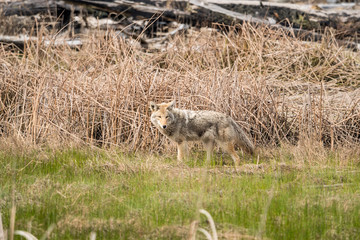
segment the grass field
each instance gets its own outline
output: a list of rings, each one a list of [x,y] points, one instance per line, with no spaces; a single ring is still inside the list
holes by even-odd
[[[261,150],[260,158],[250,159],[244,156],[242,165],[234,169],[231,159],[226,155],[217,155],[210,167],[204,164],[202,152],[194,152],[189,160],[179,164],[174,161],[175,155],[126,154],[114,151],[83,148],[72,148],[64,150],[34,150],[24,153],[13,151],[1,151],[0,156],[0,206],[4,228],[9,229],[12,206],[16,206],[15,230],[25,230],[40,238],[50,226],[55,227],[50,235],[49,239],[88,239],[91,232],[95,232],[98,239],[187,239],[191,233],[191,225],[209,229],[206,218],[199,214],[199,209],[205,209],[214,217],[219,239],[357,239],[360,235],[360,181],[359,160],[355,153],[333,152],[312,155],[312,162],[308,161],[306,154],[299,156],[294,155],[295,149]],[[198,239],[205,239],[199,231],[195,234]]]

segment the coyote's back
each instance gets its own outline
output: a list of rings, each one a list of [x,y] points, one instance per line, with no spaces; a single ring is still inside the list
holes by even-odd
[[[254,146],[240,126],[231,118],[222,113],[211,111],[193,111],[174,108],[174,102],[157,104],[150,102],[150,109],[152,110],[151,121],[160,131],[163,134],[178,144],[178,160],[182,159],[186,151],[186,141],[202,141],[207,151],[207,159],[210,160],[212,150],[215,142],[231,155],[235,162],[235,163],[239,163],[240,160],[235,151],[235,145],[237,145],[247,152],[253,154],[254,150]]]

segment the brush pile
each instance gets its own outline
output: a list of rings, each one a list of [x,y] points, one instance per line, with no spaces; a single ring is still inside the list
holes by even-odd
[[[66,45],[42,44],[46,31],[39,32],[36,42],[28,42],[22,51],[15,50],[7,45],[0,45],[0,138],[35,144],[56,145],[72,142],[88,143],[106,147],[117,146],[129,150],[161,150],[167,140],[150,124],[149,101],[161,102],[175,99],[178,108],[215,110],[226,113],[235,119],[253,138],[258,146],[268,145],[273,146],[283,143],[298,144],[306,139],[333,148],[339,145],[359,146],[360,140],[360,54],[338,46],[330,31],[325,33],[326,37],[319,43],[304,42],[288,36],[281,29],[275,30],[268,27],[255,27],[250,24],[242,24],[223,32],[205,28],[198,30],[190,29],[185,33],[173,36],[164,51],[146,52],[133,42],[124,40],[113,31],[99,32],[95,31],[88,35],[82,47],[75,50]]]
[[[143,48],[160,50],[164,49],[170,38],[177,34],[185,31],[191,27],[208,27],[217,29],[221,26],[231,26],[246,22],[255,26],[260,25],[283,30],[285,34],[307,41],[321,41],[326,33],[330,29],[338,43],[351,49],[360,50],[360,20],[359,7],[356,3],[322,4],[302,4],[279,3],[258,1],[228,0],[219,2],[215,0],[120,0],[115,1],[111,0],[96,1],[92,0],[68,0],[64,1],[44,0],[20,0],[12,1],[0,0],[0,42],[12,43],[22,48],[25,41],[36,41],[38,30],[42,27],[48,31],[47,38],[44,43],[48,45],[50,41],[56,41],[56,44],[66,44],[74,47],[82,45],[84,35],[93,29],[102,30],[112,29],[124,38],[135,39]]]

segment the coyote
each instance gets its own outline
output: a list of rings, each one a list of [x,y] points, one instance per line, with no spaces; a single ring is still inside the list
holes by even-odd
[[[175,100],[174,102],[157,104],[150,101],[150,108],[152,112],[151,117],[151,121],[160,131],[163,134],[173,141],[177,143],[178,151],[178,161],[182,160],[187,152],[187,141],[202,141],[203,144],[207,152],[207,162],[210,163],[211,155],[215,142],[223,149],[230,154],[236,166],[240,163],[240,159],[235,150],[235,144],[237,145],[250,154],[254,154],[254,146],[242,129],[233,119],[225,115],[225,114],[213,111],[199,111],[183,110],[174,107]]]

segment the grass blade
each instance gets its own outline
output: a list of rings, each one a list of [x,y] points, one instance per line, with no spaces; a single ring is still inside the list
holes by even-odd
[[[199,231],[205,235],[206,239],[211,240],[213,240],[211,234],[209,232],[202,228],[199,228],[198,231]]]
[[[1,212],[0,215],[0,240],[5,240],[5,236],[3,228],[2,221]]]
[[[54,229],[56,226],[56,224],[51,224],[47,230],[44,234],[40,239],[40,240],[44,240],[48,238],[49,238],[49,237],[51,233]]]
[[[91,232],[90,235],[89,239],[91,240],[95,240],[96,238],[96,232]]]
[[[218,238],[217,233],[214,221],[210,213],[203,209],[200,209],[199,212],[203,214],[207,217],[208,221],[209,222],[212,233],[212,238],[210,239],[217,240]]]
[[[30,233],[25,231],[20,230],[16,230],[14,233],[14,235],[18,235],[23,237],[27,239],[28,240],[38,240],[37,238]]]

